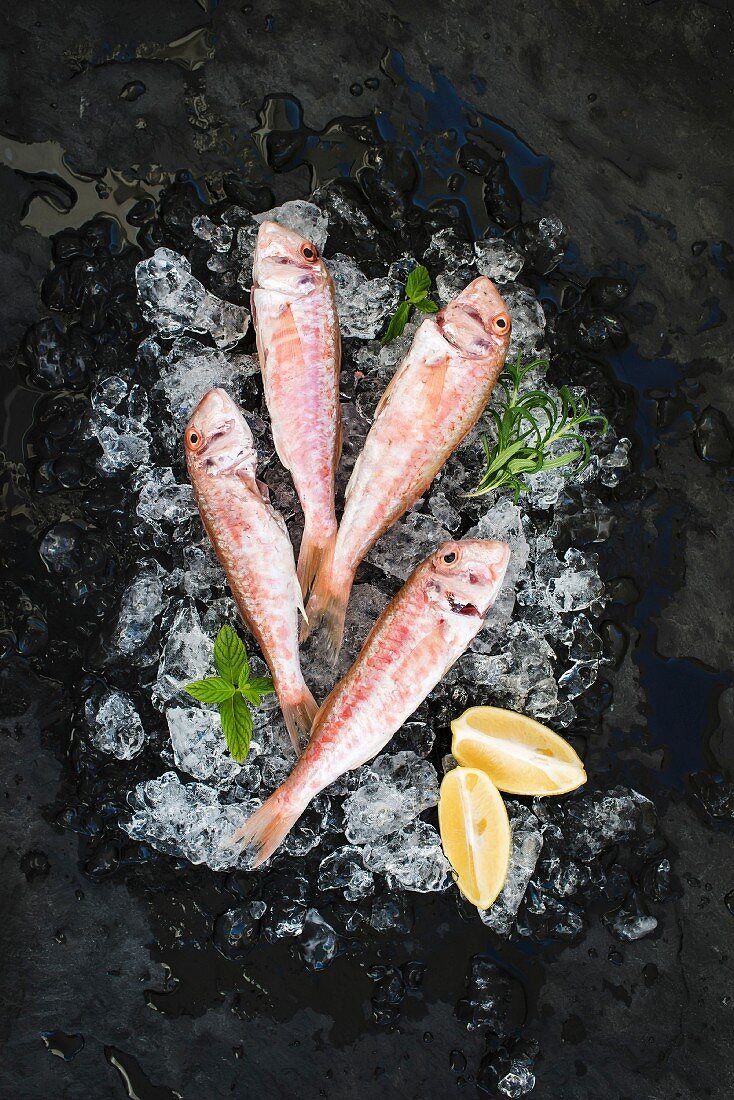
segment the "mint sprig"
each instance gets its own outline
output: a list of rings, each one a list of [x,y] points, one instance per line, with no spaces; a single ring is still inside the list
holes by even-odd
[[[436,302],[428,298],[428,293],[430,289],[430,276],[428,270],[422,265],[418,264],[410,272],[407,279],[404,298],[399,304],[381,341],[384,346],[402,334],[414,308],[428,314],[437,312],[439,308]]]
[[[263,697],[274,692],[272,678],[259,676],[252,677],[244,643],[234,630],[226,623],[219,631],[214,644],[214,662],[219,675],[202,679],[186,685],[184,690],[195,699],[204,703],[218,705],[222,727],[230,754],[237,763],[243,763],[249,753],[253,724],[250,706],[258,706]]]

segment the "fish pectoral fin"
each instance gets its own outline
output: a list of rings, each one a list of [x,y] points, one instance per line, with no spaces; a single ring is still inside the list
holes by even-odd
[[[262,497],[266,502],[270,503],[270,491],[268,485],[260,479],[256,478],[255,481],[258,488]]]
[[[425,407],[424,415],[427,422],[431,424],[435,423],[441,403],[449,360],[447,356],[438,362],[426,363],[426,373],[423,379]]]

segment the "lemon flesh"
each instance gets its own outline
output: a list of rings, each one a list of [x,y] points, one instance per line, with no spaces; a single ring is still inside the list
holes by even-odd
[[[503,800],[496,787],[484,772],[474,768],[458,767],[446,775],[441,785],[438,812],[441,837],[444,852],[455,873],[460,890],[471,903],[482,909],[489,908],[500,892],[507,876],[512,842],[509,820]]]
[[[564,794],[577,788],[587,781],[583,763],[570,744],[547,727],[527,716],[492,706],[477,706],[469,709],[452,722],[452,753],[460,765],[484,771],[501,791],[510,794],[541,797]]]

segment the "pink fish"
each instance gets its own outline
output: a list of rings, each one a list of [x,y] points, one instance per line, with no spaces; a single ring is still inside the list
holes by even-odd
[[[236,403],[221,389],[212,389],[204,395],[187,425],[184,436],[187,466],[203,523],[226,575],[230,588],[244,620],[257,641],[268,664],[285,721],[296,752],[300,751],[299,734],[309,734],[317,706],[301,672],[298,643],[298,614],[303,608],[292,548],[284,520],[269,502],[267,487],[256,478],[256,453],[251,432]]]
[[[307,608],[308,631],[323,619],[327,635],[327,646],[335,657],[341,647],[347,603],[357,567],[384,532],[420,498],[456,447],[479,419],[505,362],[512,323],[499,292],[488,278],[481,276],[470,283],[458,297],[433,316],[427,317],[417,330],[410,350],[400,365],[377,406],[374,421],[347,486],[345,505],[333,555],[319,569]]]
[[[332,691],[317,714],[309,743],[286,781],[265,802],[236,833],[231,841],[258,850],[254,867],[270,857],[314,797],[347,771],[358,767],[377,755],[463,652],[481,628],[504,578],[511,551],[505,543],[486,540],[464,540],[444,544],[416,569],[376,622],[351,670]]]
[[[259,230],[254,260],[251,305],[265,393],[277,453],[284,466],[290,471],[304,514],[304,531],[298,559],[298,576],[305,597],[319,568],[329,563],[337,533],[334,494],[335,472],[341,452],[339,385],[341,348],[333,281],[315,245],[292,230],[271,221],[263,221]]]

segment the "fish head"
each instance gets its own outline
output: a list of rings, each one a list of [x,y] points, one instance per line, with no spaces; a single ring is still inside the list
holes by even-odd
[[[252,433],[240,409],[231,397],[222,388],[212,388],[202,397],[185,428],[184,438],[187,466],[191,477],[196,472],[205,472],[209,474],[238,473],[255,478],[257,458]]]
[[[310,241],[291,229],[278,223],[266,220],[261,223],[257,238],[253,267],[253,288],[301,296],[329,283],[330,276],[317,247]]]
[[[447,342],[466,358],[483,358],[493,353],[504,358],[509,347],[511,327],[511,319],[501,295],[492,281],[483,275],[469,283],[463,291],[436,314],[436,323]]]
[[[484,617],[494,603],[503,582],[510,557],[509,545],[501,541],[478,539],[445,542],[428,560],[429,598],[444,610],[456,614]]]

